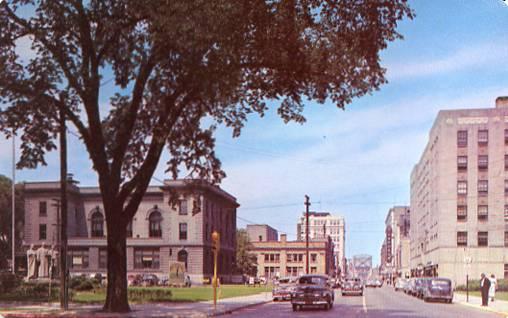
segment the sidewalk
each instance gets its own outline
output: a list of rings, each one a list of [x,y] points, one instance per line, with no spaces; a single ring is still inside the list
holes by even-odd
[[[57,317],[117,317],[119,318],[128,317],[212,317],[227,314],[237,310],[269,302],[272,300],[271,293],[266,292],[254,295],[223,299],[219,299],[216,311],[213,307],[213,301],[199,302],[175,303],[159,303],[131,304],[131,313],[119,314],[104,313],[100,312],[102,305],[89,305],[71,304],[69,310],[65,312],[60,311],[58,303],[47,304],[43,305],[39,304],[0,303],[0,318],[9,317]]]
[[[495,302],[489,302],[487,307],[481,307],[481,297],[473,296],[469,295],[469,302],[466,302],[466,294],[459,293],[455,292],[454,295],[454,301],[455,303],[471,307],[500,314],[508,317],[508,301],[498,300],[493,301]]]

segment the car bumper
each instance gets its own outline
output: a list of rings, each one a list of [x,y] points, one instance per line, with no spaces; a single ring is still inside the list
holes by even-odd
[[[296,299],[292,299],[291,302],[292,304],[297,305],[327,305],[328,303],[327,301],[323,299],[321,300],[308,300]]]
[[[276,293],[272,295],[273,300],[274,299],[278,299],[289,300],[291,299],[291,294],[289,293]]]
[[[359,289],[361,290],[342,290],[342,294],[354,294],[359,295],[363,293],[363,290]]]

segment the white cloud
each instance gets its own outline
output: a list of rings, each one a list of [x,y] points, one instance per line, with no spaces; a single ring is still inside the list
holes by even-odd
[[[456,51],[449,55],[429,60],[413,60],[401,62],[387,63],[387,78],[391,80],[415,77],[419,77],[442,74],[446,74],[466,69],[482,68],[490,64],[495,65],[504,65],[508,52],[508,44],[504,42],[491,42],[493,43],[480,44],[473,47],[464,47]]]

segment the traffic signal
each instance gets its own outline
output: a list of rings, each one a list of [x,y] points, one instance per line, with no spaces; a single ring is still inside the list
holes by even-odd
[[[216,251],[219,251],[220,247],[220,234],[216,231],[215,230],[212,234],[212,249]]]

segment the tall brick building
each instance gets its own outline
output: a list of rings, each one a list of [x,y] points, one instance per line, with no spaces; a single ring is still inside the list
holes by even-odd
[[[199,180],[166,180],[162,186],[150,186],[147,191],[133,220],[128,226],[127,253],[127,265],[128,273],[153,273],[159,276],[168,276],[170,261],[185,262],[188,274],[196,284],[213,275],[213,256],[211,246],[211,233],[216,230],[221,234],[221,250],[219,254],[219,273],[223,281],[229,281],[235,257],[236,209],[239,205],[234,197],[217,186]],[[69,264],[71,273],[105,273],[107,266],[106,240],[107,232],[100,193],[98,187],[79,187],[74,184],[69,186],[68,227]],[[58,208],[54,201],[59,199],[59,182],[25,182],[25,214],[24,243],[25,249],[33,243],[36,247],[44,243],[48,245],[58,245],[60,240],[58,231],[59,223]],[[178,199],[176,205],[170,204],[170,193],[176,193]]]
[[[411,176],[410,250],[411,260],[411,272],[412,276],[429,275],[437,275],[451,278],[457,284],[465,284],[466,274],[473,278],[478,278],[482,272],[508,278],[508,97],[497,98],[495,108],[448,110],[440,111],[429,134],[429,140],[420,160],[413,170]]]

